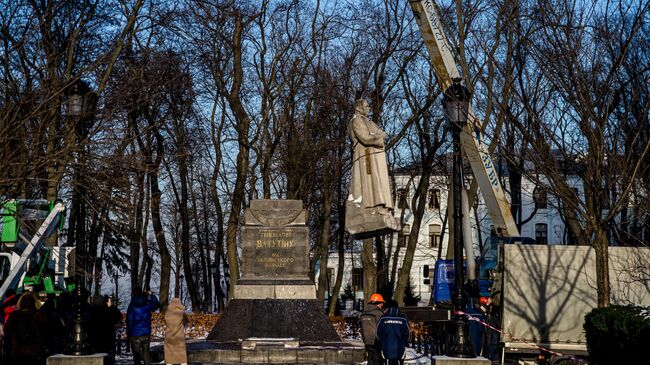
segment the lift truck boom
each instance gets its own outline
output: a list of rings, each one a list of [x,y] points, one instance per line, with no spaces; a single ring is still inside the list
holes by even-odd
[[[470,106],[468,125],[461,134],[461,147],[465,153],[472,169],[473,175],[477,182],[497,233],[501,236],[510,237],[519,237],[519,231],[510,210],[510,206],[498,177],[496,167],[493,163],[479,127],[479,122],[473,113]],[[452,80],[460,77],[452,52],[442,27],[434,0],[408,0],[414,14],[430,57],[431,64],[434,69],[439,85],[443,91],[452,84]]]

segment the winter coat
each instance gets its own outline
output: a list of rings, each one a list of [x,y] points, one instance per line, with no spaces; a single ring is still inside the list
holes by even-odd
[[[187,322],[187,317],[184,312],[184,307],[179,298],[173,298],[170,302],[164,315],[165,323],[164,354],[165,364],[180,364],[187,363],[187,357],[185,341],[184,326]]]
[[[395,360],[402,359],[405,352],[405,348],[408,343],[410,332],[408,321],[404,315],[400,311],[398,307],[392,307],[380,318],[377,328],[377,336],[379,340],[384,358],[391,360]]]
[[[58,299],[50,296],[47,300],[36,313],[34,317],[38,327],[42,331],[41,342],[44,355],[49,355],[63,352],[69,339],[69,332],[66,327],[65,316],[60,307],[56,302]]]
[[[376,304],[369,303],[366,306],[363,313],[360,318],[361,320],[361,329],[364,345],[372,345],[375,343],[376,339],[377,324],[384,313]]]
[[[16,305],[18,301],[19,297],[17,294],[13,294],[9,296],[8,296],[1,304],[3,312],[4,318],[3,316],[4,322],[2,323],[7,323],[9,317],[15,310],[16,312]]]
[[[155,295],[147,295],[143,293],[134,295],[127,310],[127,333],[129,337],[148,336],[151,334],[151,322],[152,312],[159,308],[159,301]]]
[[[384,139],[386,135],[381,129],[364,114],[357,111],[349,123],[348,130],[354,148],[353,155],[353,164],[351,174],[348,200],[361,201],[361,208],[370,208],[382,205],[391,210],[393,206],[390,190],[386,157],[384,149]]]
[[[95,351],[99,352],[112,354],[115,350],[115,341],[116,330],[115,326],[121,321],[121,312],[114,306],[108,306],[107,301],[103,296],[98,296],[95,300],[94,304],[91,309],[92,314],[91,319],[92,324],[88,330],[89,340],[93,345]]]
[[[41,352],[41,341],[40,339],[41,333],[40,329],[35,320],[35,316],[36,310],[34,301],[31,297],[21,301],[22,307],[10,316],[4,328],[5,332],[5,341],[8,341],[11,363],[17,365],[28,364],[32,365],[40,362]]]

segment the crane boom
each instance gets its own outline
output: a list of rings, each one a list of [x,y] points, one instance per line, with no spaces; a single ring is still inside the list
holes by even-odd
[[[498,177],[496,167],[492,162],[487,145],[485,144],[479,129],[474,127],[479,124],[470,107],[468,125],[461,134],[461,146],[466,155],[484,199],[494,225],[500,235],[512,237],[519,237],[519,231],[510,210],[510,206]],[[452,79],[460,77],[448,40],[444,33],[434,0],[408,0],[414,14],[430,57],[431,64],[436,74],[439,85],[443,91],[452,84]]]

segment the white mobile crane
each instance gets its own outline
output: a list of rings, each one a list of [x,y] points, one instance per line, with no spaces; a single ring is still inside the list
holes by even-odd
[[[480,123],[472,111],[470,106],[468,122],[466,127],[461,134],[461,147],[470,165],[476,182],[480,190],[494,227],[494,231],[498,237],[491,237],[482,254],[480,272],[484,273],[496,266],[498,243],[501,241],[530,242],[530,239],[519,237],[519,231],[511,212],[509,203],[506,197],[490,154],[489,149],[481,133]],[[437,7],[433,0],[408,0],[414,14],[430,57],[431,64],[436,74],[439,85],[443,91],[452,85],[452,80],[461,78],[459,72],[437,11]],[[469,211],[466,192],[463,190],[463,202],[464,230],[467,231],[464,236],[467,260],[468,277],[472,282],[476,282],[476,273],[471,235],[469,231]],[[482,288],[481,292],[485,295],[491,281],[479,278],[478,286]],[[448,259],[452,259],[452,237],[450,236],[448,248]],[[448,226],[453,227],[452,214],[448,214]],[[453,209],[449,203],[449,209]]]
[[[519,237],[519,231],[510,210],[510,206],[498,177],[497,171],[480,131],[478,121],[470,109],[467,127],[461,135],[461,144],[479,187],[496,231],[500,236],[509,237]],[[451,85],[453,79],[460,77],[452,52],[442,27],[435,4],[433,0],[409,0],[412,9],[421,32],[440,86],[443,91]]]

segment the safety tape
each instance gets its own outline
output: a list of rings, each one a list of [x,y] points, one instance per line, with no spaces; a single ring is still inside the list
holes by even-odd
[[[467,313],[460,311],[456,311],[452,314],[466,315],[470,320],[475,321],[490,329],[491,329],[514,340],[544,351],[552,354],[558,356],[567,358],[584,364],[588,363],[583,360],[569,355],[565,355],[560,353],[540,346],[534,343],[527,342],[501,330]]]

